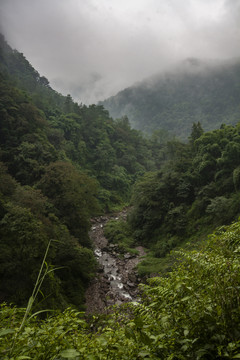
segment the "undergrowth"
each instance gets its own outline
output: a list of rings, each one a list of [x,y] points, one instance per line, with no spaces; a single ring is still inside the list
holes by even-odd
[[[135,360],[148,359],[177,360],[194,359],[198,360],[235,359],[240,358],[240,297],[239,293],[240,283],[240,220],[232,225],[219,229],[210,236],[201,249],[185,251],[179,250],[174,254],[178,261],[174,269],[166,276],[151,278],[147,285],[142,285],[142,294],[139,302],[128,303],[120,308],[116,307],[110,315],[103,317],[94,316],[86,321],[82,312],[69,308],[62,313],[56,313],[43,320],[30,316],[22,327],[23,310],[3,303],[0,309],[0,358],[7,360],[22,360],[26,359],[43,360],[62,360],[66,359],[85,360]],[[15,340],[14,347],[11,346],[13,337]]]

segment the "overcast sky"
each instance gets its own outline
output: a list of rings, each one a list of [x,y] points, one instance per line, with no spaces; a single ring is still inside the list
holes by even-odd
[[[89,104],[105,98],[134,83],[163,70],[171,64],[187,57],[214,58],[228,58],[240,56],[240,0],[0,0],[0,30],[10,45],[23,53],[40,74],[48,78],[52,87],[64,94],[70,93],[76,101]]]

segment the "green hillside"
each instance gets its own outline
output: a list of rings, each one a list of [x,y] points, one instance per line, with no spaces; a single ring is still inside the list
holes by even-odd
[[[0,321],[1,325],[0,336],[0,357],[6,360],[17,359],[52,360],[56,359],[93,360],[138,360],[142,359],[157,360],[173,360],[184,359],[208,360],[239,359],[240,355],[239,337],[240,333],[240,299],[239,295],[240,279],[239,242],[240,230],[240,224],[238,222],[219,231],[211,236],[200,251],[178,252],[178,256],[181,261],[174,271],[166,277],[158,277],[151,279],[150,283],[142,287],[142,296],[140,302],[130,303],[108,315],[102,316],[93,316],[85,319],[84,314],[73,309],[68,309],[61,313],[55,313],[44,321],[33,318],[22,324],[23,310],[3,304],[0,309]]]
[[[198,247],[203,239],[216,228],[223,225],[230,224],[233,220],[237,220],[240,214],[240,129],[239,122],[236,126],[224,125],[219,129],[204,133],[199,123],[193,125],[188,144],[178,141],[169,141],[162,151],[162,157],[166,159],[159,170],[145,173],[135,184],[132,199],[132,207],[126,224],[113,221],[107,225],[105,232],[110,239],[122,246],[132,244],[142,245],[149,250],[147,258],[139,265],[139,271],[141,275],[161,272],[171,267],[173,259],[168,254],[177,247]]]
[[[81,307],[84,303],[84,291],[89,281],[95,275],[96,264],[88,234],[91,224],[90,220],[92,216],[121,207],[129,201],[132,185],[145,171],[156,169],[157,151],[162,148],[158,143],[144,139],[141,133],[131,128],[126,117],[113,122],[106,110],[101,106],[92,105],[88,107],[74,102],[69,94],[65,97],[53,90],[50,86],[48,80],[36,71],[21,53],[10,48],[1,35],[0,42],[0,235],[0,301],[6,301],[21,305],[25,304],[31,293],[47,244],[51,241],[47,262],[49,268],[63,266],[65,268],[55,272],[44,282],[43,295],[47,302],[39,305],[62,308],[69,304]]]
[[[240,60],[234,60],[231,62],[205,62],[194,59],[189,59],[173,70],[146,80],[122,91],[101,103],[109,111],[111,116],[115,118],[125,115],[127,115],[132,126],[145,132],[150,133],[158,129],[163,129],[180,138],[186,140],[191,130],[192,123],[201,122],[202,126],[205,131],[212,130],[220,127],[222,123],[235,125],[239,121],[240,113]]]

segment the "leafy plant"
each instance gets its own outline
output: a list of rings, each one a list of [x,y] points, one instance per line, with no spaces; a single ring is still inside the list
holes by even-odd
[[[239,294],[240,282],[240,263],[239,259],[240,233],[240,220],[230,225],[216,230],[206,241],[203,247],[197,251],[179,251],[175,254],[179,260],[179,264],[166,277],[162,276],[149,279],[148,284],[142,285],[142,293],[140,302],[127,303],[120,308],[115,307],[110,315],[100,316],[90,316],[85,320],[82,313],[72,309],[67,309],[44,320],[38,320],[34,317],[29,317],[27,323],[18,332],[22,322],[20,315],[22,310],[5,305],[1,305],[0,320],[3,328],[0,334],[0,354],[7,360],[32,358],[37,359],[81,359],[85,360],[130,359],[136,360],[143,359],[198,359],[237,359],[240,355],[240,344],[239,340],[240,330],[240,298]],[[11,357],[9,355],[8,339],[17,334]]]

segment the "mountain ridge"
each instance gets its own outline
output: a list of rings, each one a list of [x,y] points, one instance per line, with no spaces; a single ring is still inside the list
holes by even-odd
[[[156,130],[163,129],[180,138],[185,141],[190,134],[192,123],[200,122],[206,131],[212,130],[220,127],[222,123],[234,125],[240,120],[240,58],[235,58],[230,60],[218,61],[209,61],[190,58],[166,72],[153,76],[125,89],[113,96],[99,103],[105,107],[113,118],[118,118],[126,115],[129,119],[131,125],[135,128],[150,134]]]

